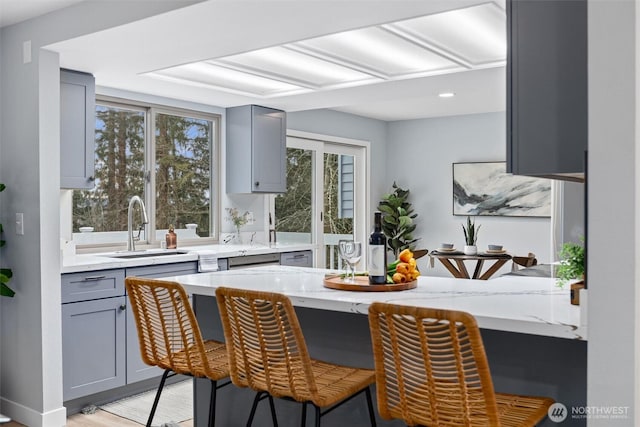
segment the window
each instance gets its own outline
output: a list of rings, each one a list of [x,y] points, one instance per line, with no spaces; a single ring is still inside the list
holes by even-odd
[[[167,229],[173,225],[180,241],[217,237],[213,202],[218,179],[213,165],[218,141],[220,116],[183,110],[111,102],[99,99],[96,103],[96,118],[95,187],[91,190],[74,190],[73,195],[72,220],[74,233],[86,231],[74,237],[78,244],[126,243],[128,203],[131,197],[137,195],[144,199],[150,223],[140,238],[141,242],[153,243],[163,239]],[[136,226],[140,225],[136,211]]]
[[[272,225],[276,231],[278,242],[295,243],[316,243],[321,250],[316,257],[316,265],[328,268],[339,268],[337,246],[338,240],[349,238],[364,241],[365,236],[366,210],[365,170],[364,161],[368,144],[364,142],[351,140],[346,141],[308,138],[304,134],[300,137],[288,136],[287,141],[287,192],[274,197],[270,211],[274,220]]]

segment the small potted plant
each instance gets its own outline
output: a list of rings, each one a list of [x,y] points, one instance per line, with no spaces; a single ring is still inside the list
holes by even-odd
[[[570,295],[571,303],[575,305],[580,305],[579,294],[580,289],[584,288],[585,262],[585,256],[584,239],[581,237],[581,243],[565,242],[559,252],[560,262],[556,270],[557,283],[559,287],[563,287],[568,282],[572,280],[579,279],[571,284]]]
[[[248,210],[241,214],[236,207],[226,208],[229,215],[228,219],[231,221],[236,229],[236,237],[237,243],[242,243],[241,234],[241,228],[248,223],[250,214],[249,214]]]
[[[481,226],[479,224],[476,228],[475,221],[471,220],[470,216],[467,216],[466,226],[462,224],[463,231],[465,239],[464,253],[467,255],[477,255],[477,248],[476,244],[478,231]]]
[[[560,263],[556,270],[556,276],[559,280],[558,283],[561,287],[569,281],[576,279],[584,280],[585,266],[585,249],[583,244],[583,240],[581,237],[581,243],[567,242],[563,243],[562,247],[559,253]]]

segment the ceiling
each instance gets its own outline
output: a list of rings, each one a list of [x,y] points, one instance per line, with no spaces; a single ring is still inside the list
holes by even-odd
[[[98,87],[140,92],[223,107],[252,103],[293,111],[327,108],[388,121],[505,110],[505,64],[506,48],[504,2],[481,0],[374,0],[296,0],[209,0],[139,21],[47,46],[60,54],[61,67],[94,73]],[[440,92],[454,92],[454,98],[438,98]],[[68,6],[73,0],[58,0],[61,6]],[[1,0],[2,14],[6,16],[5,0]],[[115,1],[113,7],[125,6],[123,1]]]

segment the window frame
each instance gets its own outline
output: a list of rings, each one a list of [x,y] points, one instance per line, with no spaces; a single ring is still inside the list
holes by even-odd
[[[210,216],[209,220],[210,236],[196,239],[181,239],[179,244],[183,245],[206,244],[217,243],[219,239],[221,214],[220,203],[221,184],[220,171],[221,160],[220,158],[222,115],[217,113],[201,111],[194,109],[133,100],[124,98],[102,95],[97,95],[95,101],[96,105],[140,111],[144,113],[145,127],[145,147],[144,194],[140,195],[144,201],[149,220],[145,232],[145,240],[138,241],[137,248],[148,248],[159,247],[162,239],[156,239],[156,214],[155,171],[156,149],[155,119],[157,114],[161,114],[195,118],[212,122],[211,143],[209,153],[210,174],[209,178],[210,198]],[[87,243],[77,244],[77,248],[84,249],[101,248],[126,246],[126,239],[121,243]],[[73,208],[71,208],[69,221],[73,224]]]

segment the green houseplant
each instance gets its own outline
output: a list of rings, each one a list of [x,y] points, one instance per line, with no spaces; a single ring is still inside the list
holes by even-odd
[[[468,255],[475,255],[477,252],[477,247],[476,245],[478,232],[481,226],[482,225],[475,225],[475,220],[471,220],[470,216],[467,216],[466,226],[462,223],[462,227],[465,239],[465,244],[464,253]]]
[[[12,270],[5,268],[0,268],[0,295],[2,296],[13,297],[15,293],[7,284],[12,277]],[[6,241],[0,238],[0,248],[6,245]],[[0,183],[0,192],[4,191],[6,187],[5,184]],[[0,224],[0,234],[3,230],[2,224]]]
[[[585,271],[585,256],[584,239],[581,237],[581,243],[569,242],[564,242],[560,251],[559,250],[560,263],[556,271],[556,275],[559,280],[558,283],[561,287],[569,281],[575,279],[583,280]]]
[[[383,214],[382,221],[382,230],[387,238],[387,246],[389,251],[391,251],[396,259],[401,251],[407,248],[413,251],[415,248],[415,244],[419,239],[414,238],[412,234],[417,227],[413,220],[419,215],[414,212],[412,205],[408,200],[410,191],[400,187],[394,182],[392,186],[393,191],[389,194],[385,194],[379,202],[378,209]]]

